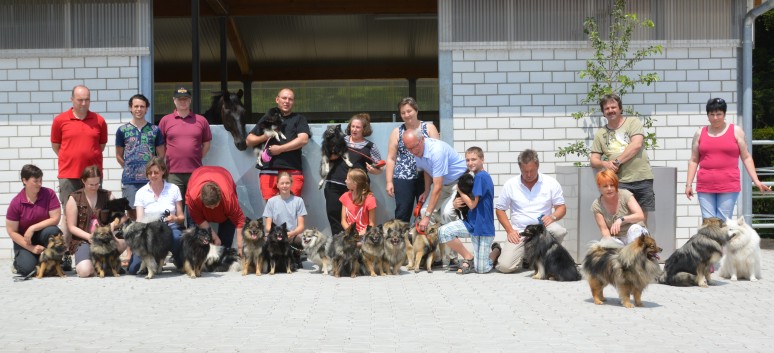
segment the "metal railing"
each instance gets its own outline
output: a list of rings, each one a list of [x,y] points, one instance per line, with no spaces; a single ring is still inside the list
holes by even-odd
[[[774,228],[774,214],[771,213],[767,214],[753,214],[750,215],[752,219],[751,225],[753,228],[764,229],[770,229]],[[774,167],[760,167],[755,169],[759,179],[764,179],[769,176],[774,176]],[[747,192],[751,192],[752,199],[769,199],[774,198],[774,193],[762,193],[754,187]],[[774,145],[774,140],[752,140],[752,146],[759,146]],[[762,183],[769,186],[774,186],[774,181],[767,181]],[[752,205],[750,205],[750,210],[752,210]],[[774,212],[774,210],[769,210],[770,212]]]

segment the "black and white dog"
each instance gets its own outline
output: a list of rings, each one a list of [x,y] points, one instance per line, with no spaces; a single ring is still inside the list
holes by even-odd
[[[257,164],[262,167],[264,166],[263,162],[268,162],[271,158],[268,148],[272,139],[279,141],[286,140],[286,136],[282,132],[282,118],[280,110],[276,107],[270,109],[264,117],[258,122],[259,129],[263,131],[268,138],[261,148],[257,147],[254,150],[257,160]]]
[[[344,139],[345,135],[339,124],[334,124],[328,126],[323,136],[322,147],[321,145],[322,157],[320,167],[321,180],[319,184],[319,189],[322,189],[324,185],[331,168],[331,161],[335,155],[344,160],[348,167],[352,167],[352,164],[349,159],[348,148]]]

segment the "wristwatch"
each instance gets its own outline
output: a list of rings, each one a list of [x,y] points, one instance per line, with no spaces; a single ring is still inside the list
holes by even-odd
[[[551,214],[551,215],[548,216],[554,221],[558,220],[557,219],[557,217]]]
[[[620,166],[621,162],[617,159],[616,158],[613,162],[613,163],[616,167],[619,166]]]
[[[431,212],[426,211],[424,214],[424,216],[429,218],[430,216],[431,218]]]
[[[620,222],[623,223],[625,222],[624,217],[625,216],[622,216],[618,218],[622,221]]]

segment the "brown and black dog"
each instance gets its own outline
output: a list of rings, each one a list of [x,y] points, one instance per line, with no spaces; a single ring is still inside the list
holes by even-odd
[[[634,305],[642,307],[641,295],[644,290],[661,272],[658,262],[658,254],[662,250],[656,243],[653,237],[644,234],[624,247],[613,239],[607,239],[593,244],[587,253],[582,265],[582,269],[588,281],[595,304],[600,305],[606,300],[603,294],[604,287],[609,284],[616,286],[622,305],[627,308],[634,307],[630,301],[630,296],[634,296]]]
[[[92,233],[90,251],[91,249],[91,256],[94,268],[100,278],[104,278],[107,271],[110,271],[114,277],[119,277],[120,257],[116,240],[109,226],[104,226],[100,227],[96,227]]]
[[[61,232],[54,235],[49,238],[47,246],[39,256],[39,263],[37,266],[37,273],[36,278],[40,279],[45,275],[56,275],[60,277],[64,277],[66,276],[62,268],[63,257],[67,247],[66,247],[63,234]]]

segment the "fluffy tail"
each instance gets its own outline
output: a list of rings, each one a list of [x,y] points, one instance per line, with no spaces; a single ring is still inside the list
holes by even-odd
[[[670,277],[665,270],[658,278],[658,283],[663,284],[674,286],[679,286],[683,287],[694,286],[696,285],[697,281],[696,275],[691,274],[686,272],[679,272],[674,275]]]

